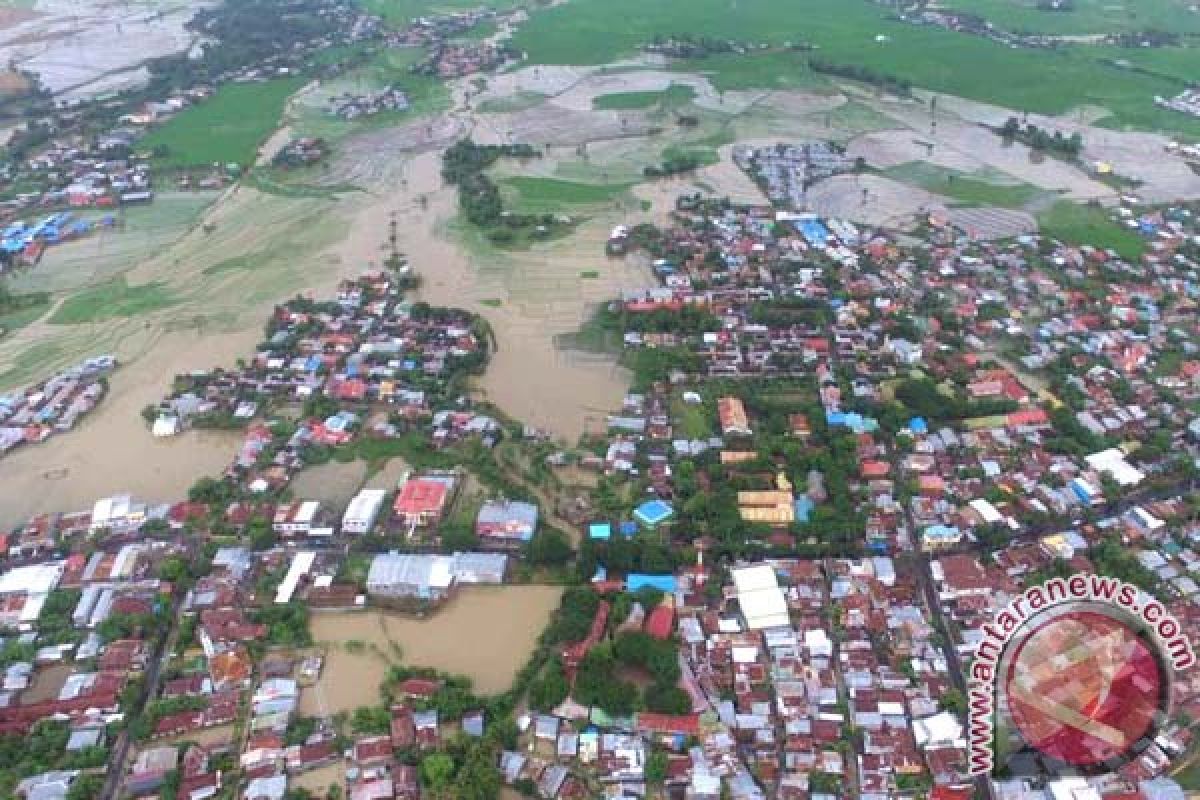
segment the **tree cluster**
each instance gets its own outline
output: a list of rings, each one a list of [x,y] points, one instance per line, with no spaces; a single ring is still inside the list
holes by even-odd
[[[1066,138],[1061,131],[1050,132],[1033,124],[1022,126],[1016,117],[1009,117],[999,131],[1007,139],[1019,141],[1035,150],[1053,152],[1072,157],[1078,156],[1083,148],[1083,137],[1077,132]]]
[[[912,84],[908,80],[876,71],[870,68],[858,65],[842,64],[826,61],[822,59],[809,58],[809,67],[815,72],[853,80],[875,86],[885,91],[902,96],[908,96],[911,92]]]

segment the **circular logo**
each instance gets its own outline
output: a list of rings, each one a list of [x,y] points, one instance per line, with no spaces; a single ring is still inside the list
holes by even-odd
[[[1030,625],[1014,645],[1003,680],[1010,719],[1024,741],[1040,753],[1075,767],[1112,767],[1138,754],[1152,737],[1169,701],[1169,677],[1156,643],[1146,633],[1105,610],[1071,609]]]

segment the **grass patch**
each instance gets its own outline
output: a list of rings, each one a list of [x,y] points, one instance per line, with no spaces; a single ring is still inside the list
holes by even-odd
[[[480,304],[489,307],[493,308],[497,308],[502,305],[502,301],[497,298],[489,298],[480,300]]]
[[[1200,14],[1190,11],[1187,0],[1074,0],[1074,10],[1054,12],[1039,10],[1033,0],[946,0],[942,6],[979,15],[996,25],[1010,30],[1062,35],[1131,32],[1153,29],[1177,32],[1200,32]]]
[[[797,0],[782,6],[775,0],[739,0],[733,14],[728,0],[574,0],[536,12],[514,36],[513,46],[527,53],[531,64],[604,64],[635,53],[656,34],[683,33],[768,44],[781,49],[763,54],[704,59],[718,89],[770,87],[813,80],[806,66],[808,54],[782,50],[784,43],[801,40],[819,48],[820,58],[834,63],[853,64],[909,81],[912,85],[1017,109],[1056,115],[1082,105],[1110,108],[1117,124],[1182,132],[1200,132],[1200,121],[1154,108],[1153,97],[1176,94],[1179,82],[1103,64],[1092,45],[1076,44],[1053,50],[1013,49],[985,38],[929,26],[914,26],[891,18],[892,10],[866,0]],[[1193,50],[1198,59],[1188,75],[1200,74],[1200,50]],[[702,66],[694,62],[681,62],[688,70]]]
[[[1179,783],[1180,787],[1186,791],[1195,791],[1200,790],[1200,758],[1188,764],[1186,767],[1174,773],[1170,776]]]
[[[29,305],[23,308],[0,315],[0,338],[30,324],[43,316],[50,307],[50,301],[47,300]]]
[[[488,98],[477,105],[477,111],[484,113],[510,113],[528,110],[536,107],[546,101],[547,96],[538,92],[526,91],[519,91],[513,94],[501,97]]]
[[[943,168],[924,162],[912,162],[885,170],[884,175],[895,180],[945,196],[964,206],[994,206],[1006,208],[1022,208],[1044,193],[1041,189],[1025,183],[1002,184],[985,181],[960,172]]]
[[[598,279],[600,275],[599,271],[593,270],[587,270],[580,273],[580,277],[584,279]]]
[[[695,99],[695,91],[691,85],[671,83],[667,89],[659,91],[640,91],[608,94],[595,97],[592,103],[594,110],[642,110],[656,107],[675,108],[685,105]]]
[[[711,421],[705,404],[698,405],[685,403],[679,395],[671,398],[671,414],[676,423],[678,431],[685,437],[689,439],[707,439],[713,432]]]
[[[132,317],[171,306],[177,301],[161,283],[151,283],[130,287],[122,276],[113,280],[82,291],[63,302],[49,320],[51,324],[68,325],[95,322],[116,318]]]
[[[663,150],[662,157],[663,162],[687,160],[694,160],[701,167],[714,165],[719,163],[720,159],[717,147],[701,144],[690,145],[686,144],[668,146]]]
[[[1141,257],[1146,244],[1139,234],[1124,227],[1110,218],[1108,211],[1100,207],[1078,204],[1064,200],[1058,202],[1038,217],[1039,228],[1043,234],[1073,245],[1091,245],[1099,248],[1115,250],[1122,258],[1136,261]]]
[[[591,184],[548,178],[525,176],[514,176],[504,180],[501,185],[511,191],[511,209],[520,213],[558,213],[566,206],[581,206],[608,204],[627,191],[630,184]]]
[[[205,268],[201,273],[205,276],[209,276],[221,274],[229,272],[252,269],[253,264],[250,258],[245,256],[237,256],[220,261]]]
[[[48,365],[62,363],[66,352],[60,341],[37,341],[18,353],[11,368],[0,374],[0,391],[5,391],[31,382],[39,375],[45,377],[49,370]]]
[[[234,83],[223,86],[208,100],[182,112],[151,132],[138,143],[138,150],[151,151],[162,148],[165,154],[156,158],[154,163],[160,167],[177,168],[203,165],[237,163],[245,168],[254,162],[259,145],[277,128],[286,100],[303,85],[303,78],[289,78],[258,83]]]
[[[520,4],[518,0],[360,0],[360,5],[366,10],[381,17],[391,25],[401,27],[418,17],[444,11],[460,11],[483,7],[494,8],[498,10],[510,9]]]
[[[707,75],[715,89],[720,92],[759,88],[823,90],[831,87],[826,78],[810,69],[808,65],[808,54],[795,51],[772,51],[763,53],[735,54],[719,54],[701,58],[673,61],[670,68],[686,72],[696,72]]]
[[[246,177],[244,184],[260,191],[282,197],[295,198],[310,198],[325,199],[332,198],[341,193],[360,191],[359,187],[349,184],[341,184],[319,185],[290,180],[287,172],[270,168],[257,169]]]

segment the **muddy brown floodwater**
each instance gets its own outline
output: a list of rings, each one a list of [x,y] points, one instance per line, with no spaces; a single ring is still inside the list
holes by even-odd
[[[465,587],[447,606],[424,618],[385,611],[315,613],[309,622],[314,640],[326,648],[326,660],[319,684],[304,691],[301,701],[301,713],[320,717],[380,702],[380,686],[391,663],[430,667],[472,678],[475,691],[483,695],[506,691],[532,652],[562,594],[562,586],[505,586],[501,587]]]

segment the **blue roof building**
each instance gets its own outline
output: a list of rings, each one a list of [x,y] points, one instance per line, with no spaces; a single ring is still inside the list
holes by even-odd
[[[669,504],[661,500],[655,499],[642,504],[634,512],[634,517],[636,521],[645,527],[652,529],[665,522],[673,516],[674,510]]]
[[[801,494],[794,502],[794,509],[796,521],[802,523],[807,523],[815,506],[812,500],[806,495]]]
[[[674,593],[676,586],[676,578],[672,575],[652,575],[632,573],[626,576],[626,589],[632,593],[647,587],[654,588],[666,593]]]
[[[835,427],[842,426],[849,428],[856,433],[870,433],[878,430],[878,423],[875,419],[867,417],[855,412],[827,411],[826,416],[827,425]]]
[[[914,417],[908,422],[908,427],[911,432],[916,435],[925,435],[928,431],[928,423],[921,417]]]
[[[599,540],[609,540],[612,535],[612,528],[610,523],[605,522],[603,523],[592,523],[589,527],[589,538]]]

